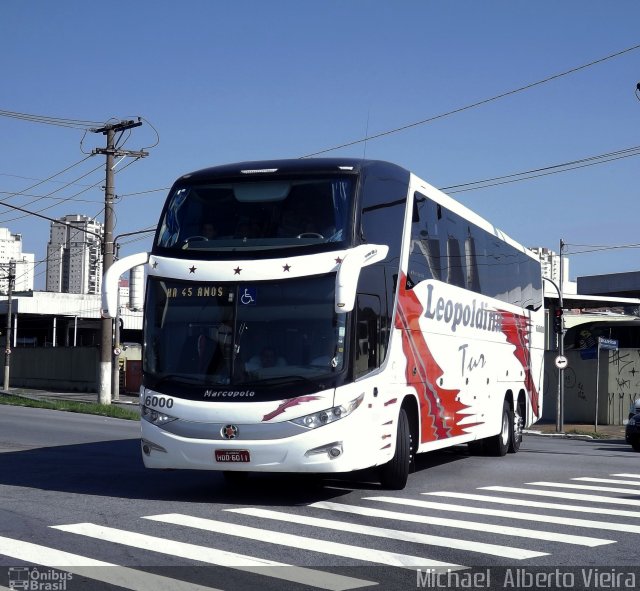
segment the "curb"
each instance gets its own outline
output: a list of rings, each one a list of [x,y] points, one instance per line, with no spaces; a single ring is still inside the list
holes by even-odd
[[[593,441],[597,439],[590,435],[573,434],[567,433],[548,433],[540,431],[530,430],[523,430],[523,434],[537,436],[554,438],[567,439],[589,440]]]
[[[523,430],[523,434],[535,436],[564,439],[572,439],[592,441],[624,441],[625,437],[624,434],[617,434],[604,437],[593,437],[592,435],[584,434],[567,433],[563,432],[559,433],[551,432],[545,432],[537,430]]]

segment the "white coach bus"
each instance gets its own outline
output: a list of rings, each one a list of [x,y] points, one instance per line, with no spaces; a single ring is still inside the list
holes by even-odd
[[[151,251],[117,261],[106,275],[103,290],[104,314],[115,316],[118,277],[130,267],[145,264],[147,277],[144,322],[141,449],[147,468],[219,470],[232,480],[251,472],[340,473],[375,467],[384,487],[403,489],[419,453],[467,442],[471,451],[499,456],[519,450],[523,429],[541,417],[544,334],[544,319],[541,265],[534,255],[473,212],[403,168],[381,161],[346,159],[303,159],[238,163],[210,168],[182,176],[169,191]]]

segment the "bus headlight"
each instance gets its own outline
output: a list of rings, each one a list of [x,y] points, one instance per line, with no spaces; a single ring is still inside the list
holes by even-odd
[[[346,417],[358,408],[364,399],[364,393],[345,405],[341,405],[337,406],[289,421],[295,424],[300,425],[309,429],[314,429]]]
[[[146,420],[154,425],[161,426],[170,422],[177,420],[177,418],[167,414],[143,405],[141,408],[141,418]]]

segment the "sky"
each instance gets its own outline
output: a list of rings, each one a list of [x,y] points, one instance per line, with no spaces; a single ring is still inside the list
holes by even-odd
[[[640,270],[638,243],[640,150],[640,47],[540,84],[533,84],[639,45],[640,3],[635,0],[536,0],[437,1],[433,0],[233,0],[152,0],[93,2],[82,0],[3,0],[0,6],[0,111],[86,122],[85,129],[44,124],[0,115],[0,226],[23,235],[23,251],[36,254],[35,289],[43,289],[50,221],[1,206],[3,202],[52,218],[78,213],[103,221],[105,158],[90,152],[105,145],[105,136],[85,130],[109,122],[140,117],[143,124],[129,133],[124,149],[150,152],[143,160],[125,159],[116,166],[116,236],[156,225],[169,186],[182,174],[205,167],[239,161],[299,157],[326,150],[323,155],[387,160],[405,167],[436,187],[443,188],[552,166],[631,148],[633,156],[521,181],[450,194],[522,244],[558,250],[565,241],[571,277]],[[151,249],[148,236],[119,239],[121,256]]]

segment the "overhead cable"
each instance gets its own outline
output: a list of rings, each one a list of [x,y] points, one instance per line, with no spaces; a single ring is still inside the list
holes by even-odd
[[[563,163],[511,174],[460,184],[443,187],[440,189],[451,194],[464,192],[482,189],[504,184],[514,183],[539,177],[566,172],[572,170],[609,162],[629,157],[640,155],[640,146],[633,147]]]
[[[376,139],[404,131],[408,129],[429,123],[476,107],[481,106],[524,91],[601,63],[608,60],[615,58],[640,48],[640,44],[638,44],[590,62],[553,75],[506,92],[476,102],[468,105],[415,122],[376,134],[328,148],[299,157],[302,158],[307,158],[315,156]]]
[[[0,116],[22,120],[31,122],[78,129],[87,129],[93,127],[102,125],[102,122],[62,118],[24,113],[16,112],[5,110],[0,110]]]

